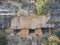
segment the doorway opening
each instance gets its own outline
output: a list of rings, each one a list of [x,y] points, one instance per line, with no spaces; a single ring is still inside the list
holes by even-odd
[[[14,31],[14,34],[18,34],[16,33],[20,32],[20,29],[14,29],[13,33]]]
[[[29,29],[29,34],[30,34],[35,32],[35,29]]]
[[[45,34],[49,32],[48,29],[49,28],[40,28],[42,29],[42,33]]]

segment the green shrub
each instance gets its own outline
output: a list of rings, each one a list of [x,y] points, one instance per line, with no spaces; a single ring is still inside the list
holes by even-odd
[[[56,36],[51,36],[49,37],[48,38],[48,39],[43,38],[41,41],[42,43],[42,45],[58,45],[59,44],[58,41],[59,43],[59,38]]]

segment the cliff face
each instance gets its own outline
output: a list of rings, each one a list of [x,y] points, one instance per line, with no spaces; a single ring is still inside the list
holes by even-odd
[[[44,15],[44,16],[42,15],[42,16],[39,16],[37,17],[35,16],[35,17],[31,17],[30,15],[27,14],[27,16],[25,17],[24,16],[21,16],[19,17],[18,15],[17,17],[12,19],[12,21],[10,23],[11,23],[11,25],[10,28],[14,28],[15,29],[15,28],[22,29],[22,28],[31,28],[31,29],[40,28],[40,27],[51,27],[53,25],[47,24],[48,20],[50,19],[50,16]],[[24,10],[27,10],[27,11],[25,11],[27,13],[29,12],[29,14],[30,14],[30,11],[32,14],[33,12],[31,12],[31,10],[34,11],[34,10],[32,10],[34,8],[35,9],[35,5],[31,3],[28,3],[27,5],[29,6],[26,7],[26,2],[25,1],[21,0],[22,1],[21,3],[22,3],[23,6],[22,7],[23,7],[23,11],[22,12],[24,12]],[[4,8],[7,8],[13,11],[13,13],[16,13],[17,10],[16,7],[14,7],[10,2],[7,2],[6,6],[3,6]],[[19,10],[21,12],[21,10],[22,8],[20,8],[20,10]],[[26,0],[27,2],[28,0]],[[25,3],[23,3],[24,1]],[[11,6],[11,8],[9,6]],[[24,15],[26,15],[25,13]],[[34,14],[36,14],[34,13]],[[12,1],[12,0],[11,0]],[[13,3],[13,2],[12,3]],[[20,3],[19,3],[20,4]],[[25,5],[24,4],[25,4]],[[2,8],[2,7],[1,7]],[[15,9],[14,8],[15,8]],[[16,10],[15,9],[16,9]],[[13,11],[14,10],[14,11]]]
[[[33,29],[43,27],[49,27],[47,24],[47,23],[50,18],[51,17],[46,16],[42,16],[34,17],[26,16],[28,17],[21,16],[19,17],[15,17],[17,18],[12,19],[11,26],[11,28],[19,28],[17,29],[29,28]]]

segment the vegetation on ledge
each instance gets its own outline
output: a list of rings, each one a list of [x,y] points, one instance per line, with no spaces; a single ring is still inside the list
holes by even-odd
[[[50,9],[51,1],[52,0],[37,0],[35,4],[36,5],[37,15],[43,15],[41,14],[46,15],[47,14],[49,9]]]

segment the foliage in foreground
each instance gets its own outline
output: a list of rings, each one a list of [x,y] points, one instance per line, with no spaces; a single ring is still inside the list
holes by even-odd
[[[60,40],[60,31],[55,33],[57,37],[58,36]]]
[[[6,38],[5,40],[6,36],[6,35],[4,31],[0,31],[0,45],[5,45],[6,41]]]
[[[42,41],[42,45],[58,45],[59,43],[59,38],[56,36],[52,36],[48,37],[48,39],[43,38]]]

